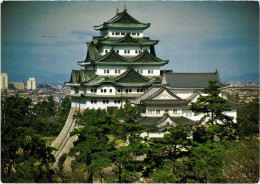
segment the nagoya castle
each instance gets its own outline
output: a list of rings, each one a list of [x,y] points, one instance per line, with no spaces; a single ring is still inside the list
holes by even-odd
[[[150,131],[143,134],[149,137],[162,137],[168,130],[172,126],[176,124],[181,123],[188,127],[200,124],[200,119],[203,115],[199,116],[195,116],[193,112],[189,110],[191,103],[196,101],[198,97],[202,94],[201,90],[207,86],[209,80],[216,80],[220,82],[219,76],[217,71],[210,73],[176,73],[170,70],[160,70],[161,66],[166,65],[169,61],[156,57],[155,46],[160,41],[151,39],[144,34],[144,30],[149,29],[150,23],[142,23],[128,14],[125,6],[123,12],[119,13],[117,8],[115,16],[102,24],[94,27],[95,31],[100,31],[100,36],[94,36],[91,42],[87,42],[87,51],[86,58],[82,61],[78,61],[78,65],[83,68],[80,70],[72,70],[70,81],[66,82],[66,85],[71,87],[71,92],[70,96],[72,101],[71,108],[68,118],[61,132],[52,145],[58,149],[55,153],[56,160],[64,153],[68,153],[77,137],[70,137],[70,133],[75,127],[75,122],[72,115],[77,111],[82,111],[88,108],[100,109],[118,108],[122,107],[127,102],[129,102],[141,110],[141,117],[138,121],[148,126]],[[232,104],[232,110],[225,113],[236,118],[236,107]],[[53,166],[57,167],[57,161]]]

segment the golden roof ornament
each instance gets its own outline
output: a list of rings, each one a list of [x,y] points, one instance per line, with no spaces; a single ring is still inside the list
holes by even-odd
[[[124,6],[124,12],[128,11],[127,10],[127,6],[125,4]]]
[[[116,10],[116,16],[119,12],[118,7]]]

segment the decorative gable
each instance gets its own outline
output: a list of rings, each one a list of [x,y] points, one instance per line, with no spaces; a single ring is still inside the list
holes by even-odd
[[[162,93],[157,96],[152,99],[154,100],[179,100],[174,96],[173,96],[166,90],[165,89]]]
[[[115,81],[115,82],[120,83],[145,83],[149,81],[149,79],[148,79],[143,76],[142,76],[133,69],[131,67],[131,69],[127,71],[121,75],[116,78]]]
[[[155,126],[157,126],[157,128],[162,129],[163,129],[174,126],[176,124],[170,119],[169,115],[167,118]]]
[[[150,100],[182,100],[181,98],[176,95],[167,88],[166,87],[162,87],[162,88],[148,98]]]

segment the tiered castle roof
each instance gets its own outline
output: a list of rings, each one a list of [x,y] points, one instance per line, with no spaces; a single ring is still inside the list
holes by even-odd
[[[170,61],[166,60],[162,60],[148,52],[149,51],[145,50],[143,52],[136,56],[132,56],[124,57],[115,52],[115,50],[111,50],[106,54],[102,56],[99,53],[95,47],[91,46],[88,49],[87,55],[85,60],[84,61],[80,61],[77,63],[81,66],[94,65],[111,65],[130,66],[144,65],[151,66],[161,66],[166,64]]]
[[[99,31],[104,30],[109,28],[120,29],[138,29],[143,30],[147,29],[150,25],[150,23],[142,23],[135,19],[130,15],[127,13],[126,8],[123,12],[115,14],[117,15],[115,16],[108,21],[103,23],[103,24],[96,26],[94,26],[94,29]]]
[[[65,83],[66,85],[71,86],[91,86],[96,87],[102,84],[112,84],[119,87],[123,86],[125,87],[129,86],[136,87],[143,87],[152,85],[153,83],[157,83],[157,84],[161,83],[161,79],[159,77],[155,77],[149,78],[142,75],[137,72],[132,68],[129,68],[129,69],[120,75],[118,76],[106,76],[98,75],[94,72],[96,71],[82,70],[73,70],[71,74],[71,78],[70,81]]]

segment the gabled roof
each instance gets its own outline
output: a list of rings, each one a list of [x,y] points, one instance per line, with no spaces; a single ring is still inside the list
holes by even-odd
[[[147,98],[147,100],[155,100],[155,98],[161,95],[161,94],[166,92],[166,93],[170,95],[171,98],[172,96],[172,99],[181,100],[182,100],[181,98],[176,95],[167,88],[165,87],[160,88],[157,92],[156,92]],[[166,99],[169,100],[171,99]]]
[[[96,60],[95,61],[95,65],[96,63],[105,62],[109,62],[118,63],[127,62],[127,60],[123,57],[117,53],[112,49],[108,52],[108,53],[102,56]]]
[[[186,105],[190,102],[188,101],[190,100],[182,99],[176,95],[166,87],[164,86],[160,86],[162,87],[153,87],[151,88],[144,94],[131,101],[132,104],[152,105],[159,106],[179,106]],[[170,98],[161,98],[155,99],[161,95],[164,95],[164,93],[168,95],[165,95],[169,97]]]
[[[168,60],[162,60],[156,57],[151,54],[146,50],[140,54],[135,57],[133,57],[127,58],[122,56],[115,52],[115,50],[111,49],[108,53],[102,56],[101,57],[95,46],[90,46],[88,50],[87,56],[85,61],[80,61],[77,63],[81,66],[88,65],[97,65],[95,64],[102,65],[119,65],[123,66],[145,65],[149,65],[160,66],[164,65],[168,63]]]
[[[113,37],[97,36],[93,37],[93,42],[94,44],[103,45],[101,44],[108,45],[142,45],[154,45],[158,43],[160,41],[156,40],[150,40],[150,38],[149,37],[135,38],[131,37],[129,34],[127,34],[123,37]],[[129,39],[130,38],[132,39]],[[125,39],[127,40],[124,40]]]
[[[71,75],[70,81],[65,84],[70,85],[79,85],[81,83],[87,82],[91,80],[96,76],[95,71],[83,70],[72,70]]]
[[[119,39],[116,43],[129,43],[127,44],[132,43],[139,43],[137,39],[134,39],[134,38],[129,35],[131,34],[126,34],[123,38]]]
[[[211,80],[216,80],[220,83],[218,72],[216,71],[217,72],[207,73],[184,73],[166,72],[164,76],[167,79],[163,81],[167,81],[167,85],[172,88],[191,88],[200,89],[204,88],[208,86],[208,81]]]
[[[88,86],[92,86],[92,87],[107,83],[107,84],[111,84],[115,86],[119,86],[128,87],[126,86],[133,87],[139,87],[150,86],[154,83],[160,83],[161,81],[156,77],[149,79],[141,75],[133,69],[131,68],[118,76],[109,77],[107,76],[97,75],[96,76],[95,71],[85,70],[72,70],[71,74],[71,78],[70,81],[65,83],[66,85],[71,86],[81,86],[79,85]]]
[[[131,29],[131,28],[135,29],[139,29],[143,30],[148,28],[150,25],[150,23],[142,23],[135,19],[130,15],[126,12],[128,11],[124,11],[120,13],[119,13],[108,21],[98,26],[94,26],[94,29],[97,30],[103,30],[109,28],[126,28]]]
[[[162,60],[156,57],[151,54],[146,50],[143,51],[143,52],[132,59],[131,62],[135,63],[134,62],[150,63],[155,62],[163,64],[166,64],[170,61],[166,60]]]
[[[138,122],[143,124],[147,126],[150,130],[151,131],[162,131],[162,130],[171,126],[174,126],[174,124],[182,124],[185,126],[193,126],[198,125],[202,122],[200,121],[194,121],[185,117],[182,116],[178,117],[172,117],[167,114],[166,114],[161,117],[145,117],[141,118]],[[171,122],[166,122],[166,120],[168,120]]]
[[[119,83],[146,83],[150,81],[150,80],[137,72],[132,68],[129,69],[122,74],[115,78],[114,81],[114,82]]]
[[[89,44],[88,46],[86,59],[83,61],[78,61],[78,64],[81,65],[90,64],[95,60],[101,57],[101,55],[97,49],[94,45]]]

